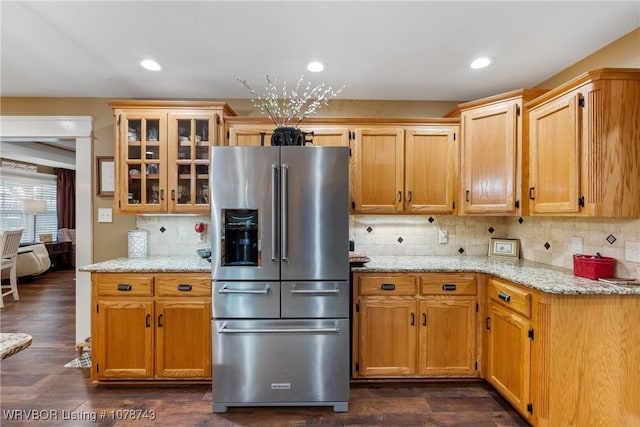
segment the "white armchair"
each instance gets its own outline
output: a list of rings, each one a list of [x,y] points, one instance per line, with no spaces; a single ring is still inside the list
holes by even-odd
[[[37,244],[35,245],[25,246],[18,249],[16,272],[16,277],[32,276],[41,274],[45,272],[50,268],[51,264],[48,252],[44,244]],[[2,274],[2,278],[4,279],[9,277],[9,272],[3,269]]]

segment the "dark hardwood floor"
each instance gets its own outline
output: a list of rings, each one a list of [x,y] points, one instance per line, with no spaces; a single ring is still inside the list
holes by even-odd
[[[212,414],[211,385],[163,386],[95,386],[90,383],[88,368],[65,368],[64,364],[75,358],[75,283],[73,270],[49,271],[37,279],[19,280],[20,301],[14,302],[12,297],[5,297],[5,308],[0,310],[1,332],[23,332],[34,336],[30,347],[0,362],[0,426],[34,425],[123,426],[156,425],[189,426],[193,425],[236,426],[527,426],[526,422],[485,382],[430,383],[353,384],[348,413],[334,413],[331,407],[311,407],[231,408],[226,414]],[[131,415],[149,417],[132,421]]]

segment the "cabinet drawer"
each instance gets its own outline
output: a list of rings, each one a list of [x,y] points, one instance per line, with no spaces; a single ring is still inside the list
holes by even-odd
[[[531,311],[531,300],[532,294],[531,292],[521,288],[496,279],[489,279],[487,292],[490,299],[527,317],[530,317]]]
[[[101,296],[153,296],[153,276],[121,274],[100,274],[96,275],[97,293]]]
[[[197,276],[158,276],[156,279],[156,295],[159,296],[184,297],[197,296],[210,296],[211,294],[212,281],[210,277],[205,278]]]
[[[411,276],[407,277],[387,277],[382,276],[378,277],[360,277],[358,283],[359,288],[358,289],[360,295],[384,295],[407,296],[413,296],[416,292],[415,277]]]
[[[420,276],[420,291],[422,295],[476,295],[476,275],[464,274],[433,273],[431,274]]]

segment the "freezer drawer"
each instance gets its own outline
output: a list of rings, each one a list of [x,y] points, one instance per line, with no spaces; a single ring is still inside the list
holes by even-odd
[[[335,411],[347,411],[349,395],[349,319],[324,319],[320,320],[233,320],[229,321],[217,320],[213,321],[213,362],[214,366],[213,395],[213,412],[224,412],[231,406],[333,406]]]
[[[222,281],[213,283],[213,318],[267,318],[271,319],[280,317],[280,282],[231,282]]]
[[[283,282],[281,285],[281,318],[349,318],[349,284],[347,281],[343,282],[317,282]]]

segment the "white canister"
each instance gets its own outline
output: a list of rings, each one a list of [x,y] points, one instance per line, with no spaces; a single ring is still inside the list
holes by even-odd
[[[148,243],[148,235],[147,230],[136,229],[128,231],[128,258],[143,258],[147,257]]]

